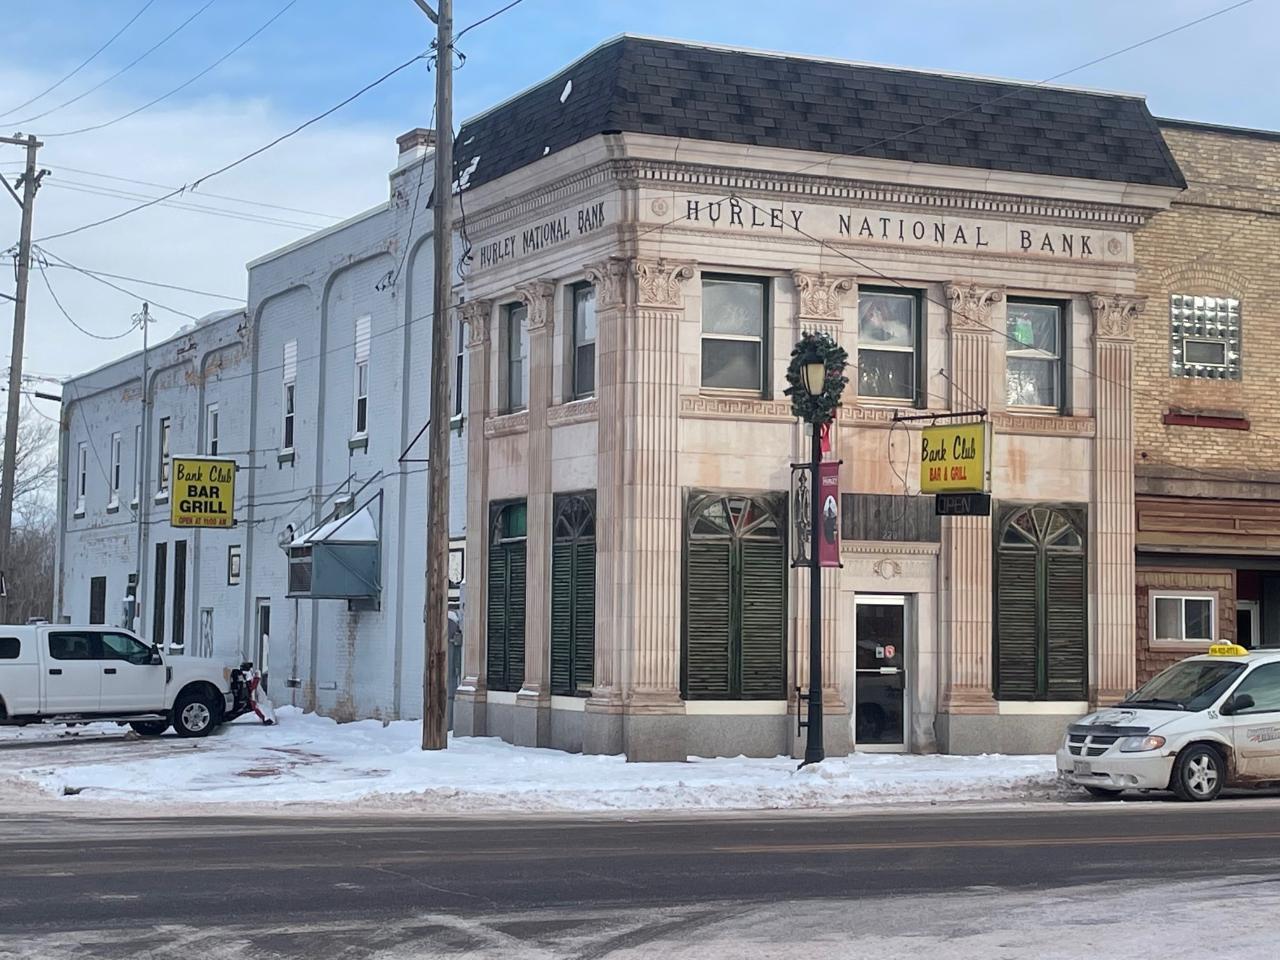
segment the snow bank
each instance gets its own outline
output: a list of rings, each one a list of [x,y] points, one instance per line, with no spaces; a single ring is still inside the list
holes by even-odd
[[[342,723],[283,707],[275,727],[263,727],[245,717],[206,740],[159,739],[103,744],[57,742],[39,750],[0,750],[0,780],[23,779],[70,803],[134,801],[171,809],[185,805],[355,804],[428,813],[682,810],[812,808],[871,803],[927,803],[932,801],[1021,799],[1056,795],[1053,757],[855,755],[798,771],[793,759],[691,759],[689,763],[629,764],[621,757],[581,756],[550,750],[514,747],[492,738],[452,738],[448,751],[425,753],[419,749],[420,727],[415,721]]]

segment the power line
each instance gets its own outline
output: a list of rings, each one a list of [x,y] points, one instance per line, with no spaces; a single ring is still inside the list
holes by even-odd
[[[125,331],[119,334],[111,335],[103,335],[97,334],[85,328],[75,321],[62,304],[52,286],[44,263],[37,259],[37,265],[49,293],[58,309],[69,323],[83,334],[96,340],[105,341],[111,341],[118,340],[133,333],[137,325],[133,324]]]
[[[285,220],[280,218],[260,216],[246,212],[176,200],[162,200],[159,205],[174,209],[200,213],[239,221],[311,231],[321,229],[320,225]],[[130,200],[151,199],[149,195],[74,181],[70,181],[65,180],[51,180],[50,184],[62,189],[105,198]]]
[[[132,25],[146,10],[152,6],[155,0],[147,0],[139,10],[114,34],[93,53],[70,72],[41,92],[24,102],[3,112],[0,117],[4,117],[23,109],[51,92],[73,77],[102,53]]]
[[[54,137],[69,136],[103,129],[130,118],[160,103],[194,83],[215,69],[262,33],[299,1],[289,0],[278,11],[244,39],[212,63],[182,83],[156,98],[111,120],[71,130],[45,134],[46,137]]]
[[[492,20],[523,2],[523,0],[512,0],[512,2],[462,29],[454,38],[454,44],[470,31]]]
[[[239,304],[244,302],[244,297],[237,297],[201,290],[180,285],[150,280],[85,268],[73,268],[64,263],[46,263],[45,266],[57,269],[76,269],[82,273],[97,277],[105,277],[120,280],[202,296],[230,301]]]
[[[39,248],[38,252],[42,258],[50,257],[67,267],[77,272],[89,277],[97,282],[137,300],[149,302],[153,305],[168,312],[198,322],[199,318],[183,311],[162,304],[149,297],[120,286],[93,273],[86,271],[56,254],[43,248]]]
[[[302,123],[263,146],[209,173],[162,196],[144,202],[113,215],[44,237],[38,238],[37,242],[45,242],[79,233],[92,228],[116,221],[144,209],[153,206],[189,190],[195,190],[204,182],[225,173],[272,148],[312,125],[324,119],[407,68],[414,63],[427,57],[427,53],[420,53],[402,63],[322,113]]]
[[[28,124],[75,103],[113,81],[136,65],[166,43],[215,3],[218,0],[209,0],[198,9],[163,38],[113,74],[76,96],[58,105],[33,116],[16,122],[19,125]]]

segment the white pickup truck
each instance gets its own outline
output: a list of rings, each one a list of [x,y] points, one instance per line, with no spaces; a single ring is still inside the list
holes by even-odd
[[[41,624],[22,626],[0,626],[0,724],[105,721],[128,723],[137,733],[155,737],[172,725],[180,736],[201,738],[221,724],[250,709],[247,675],[250,664],[235,667],[210,659],[162,654],[121,628]]]

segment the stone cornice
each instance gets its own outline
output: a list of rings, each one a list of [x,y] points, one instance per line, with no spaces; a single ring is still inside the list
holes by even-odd
[[[527,328],[531,334],[546,330],[550,332],[554,326],[554,314],[553,299],[556,285],[551,280],[539,279],[515,286],[517,297],[527,308]]]
[[[490,343],[490,323],[493,301],[485,299],[467,301],[461,305],[463,320],[466,331],[466,348],[473,350],[483,348]]]
[[[584,268],[587,278],[595,287],[597,310],[613,309],[625,305],[628,284],[628,262],[624,257],[612,256],[601,261],[586,264]]]
[[[598,417],[598,402],[596,397],[590,397],[550,407],[547,411],[547,425],[552,428],[574,424],[595,421]]]
[[[1134,337],[1134,326],[1146,303],[1146,297],[1118,295],[1108,295],[1093,293],[1089,298],[1094,320],[1094,336],[1096,340],[1132,341]]]
[[[682,290],[684,281],[692,278],[696,272],[693,263],[662,260],[635,259],[632,263],[632,269],[637,281],[637,305],[644,307],[666,307],[677,308],[682,306]]]
[[[797,317],[800,322],[811,321],[838,322],[841,318],[841,308],[844,295],[854,288],[857,282],[851,277],[830,276],[825,273],[814,274],[794,269],[791,274],[797,290],[798,307]]]
[[[842,540],[840,546],[842,553],[880,555],[890,559],[896,556],[937,556],[940,551],[940,543],[924,541],[878,541]]]
[[[796,422],[789,400],[767,400],[759,398],[702,394],[681,394],[679,413],[681,417],[692,419],[710,419],[749,420],[775,422]]]
[[[1091,417],[1045,416],[996,412],[989,415],[995,432],[1001,434],[1041,436],[1061,436],[1091,438],[1096,435],[1096,420]]]
[[[527,433],[529,422],[528,410],[486,418],[484,425],[484,434],[486,438],[493,438],[518,434]]]
[[[950,327],[953,331],[960,330],[991,331],[992,306],[1004,299],[1004,289],[997,287],[981,287],[971,282],[953,282],[945,285],[945,292],[950,304]]]

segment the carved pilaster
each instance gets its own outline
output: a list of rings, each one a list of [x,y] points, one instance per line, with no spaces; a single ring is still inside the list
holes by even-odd
[[[945,289],[950,305],[950,326],[953,332],[958,330],[991,331],[992,307],[1004,299],[1004,289],[995,287],[981,287],[975,283],[953,282],[946,284]]]
[[[1090,296],[1089,301],[1093,314],[1095,339],[1130,341],[1134,340],[1134,329],[1137,319],[1145,307],[1147,297],[1117,295],[1108,295],[1095,293]]]
[[[695,275],[695,269],[692,263],[661,260],[650,260],[638,259],[633,262],[633,271],[637,281],[637,304],[642,307],[656,307],[681,308],[683,283]]]
[[[801,324],[807,326],[811,323],[822,324],[839,324],[842,318],[841,311],[844,296],[856,285],[852,278],[830,276],[824,273],[813,274],[797,270],[791,273],[797,292],[797,318]]]
[[[1096,650],[1092,659],[1097,667],[1090,699],[1099,704],[1115,702],[1136,684],[1136,620],[1134,572],[1135,528],[1132,385],[1133,376],[1134,328],[1146,299],[1134,296],[1093,294],[1090,299],[1094,317],[1094,366],[1096,386],[1093,533],[1090,543],[1092,587],[1097,613]]]
[[[463,320],[466,333],[466,348],[473,351],[488,347],[491,336],[490,329],[493,301],[489,300],[473,300],[461,304]]]
[[[554,323],[554,300],[555,284],[548,280],[540,279],[517,285],[516,290],[517,298],[527,306],[527,327],[532,337],[535,333],[545,330],[552,331]]]
[[[595,290],[597,312],[619,308],[625,305],[629,274],[628,262],[624,257],[612,256],[604,260],[588,264],[584,267],[587,278],[593,285]]]

